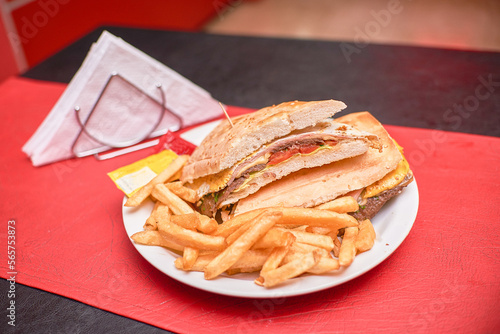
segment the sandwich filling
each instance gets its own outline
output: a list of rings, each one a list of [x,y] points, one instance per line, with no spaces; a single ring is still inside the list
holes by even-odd
[[[297,156],[312,155],[323,149],[329,149],[335,146],[338,142],[338,138],[331,136],[327,138],[314,138],[306,135],[301,138],[295,138],[292,140],[284,140],[275,142],[251,157],[237,167],[232,174],[225,188],[216,191],[203,196],[200,202],[200,212],[209,216],[213,216],[217,210],[230,194],[240,191],[245,188],[252,179],[265,173],[272,166],[276,166],[289,160]]]
[[[187,187],[196,190],[199,198],[197,205],[202,213],[213,218],[218,209],[224,208],[253,193],[265,185],[281,178],[300,169],[317,167],[318,166],[365,153],[371,147],[381,151],[382,147],[377,136],[367,132],[357,130],[350,126],[329,119],[311,126],[293,131],[283,137],[263,145],[258,149],[232,166],[217,173],[204,176],[192,180],[186,179],[184,185]]]
[[[351,214],[358,220],[361,221],[367,219],[372,219],[380,210],[384,204],[392,198],[400,194],[406,186],[410,184],[413,180],[413,174],[407,161],[403,154],[403,148],[394,141],[402,156],[402,160],[398,164],[397,168],[389,173],[380,180],[368,186],[360,193],[358,195],[359,210]]]
[[[407,185],[411,183],[413,179],[413,175],[411,171],[404,177],[401,183],[394,187],[386,190],[374,196],[362,199],[359,206],[359,210],[351,214],[355,218],[359,221],[362,221],[366,219],[372,219],[380,210],[387,201],[396,196],[400,194]]]

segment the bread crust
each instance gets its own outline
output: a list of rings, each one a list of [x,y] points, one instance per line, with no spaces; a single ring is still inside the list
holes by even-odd
[[[262,146],[295,130],[311,126],[327,118],[332,116],[346,107],[343,102],[334,100],[324,100],[307,102],[298,101],[286,102],[277,105],[264,108],[252,113],[232,118],[233,128],[228,121],[223,121],[207,136],[193,153],[182,171],[181,180],[185,182],[189,182],[197,178],[217,173],[232,166]]]

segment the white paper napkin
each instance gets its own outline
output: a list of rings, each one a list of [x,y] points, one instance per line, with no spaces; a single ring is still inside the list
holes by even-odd
[[[222,115],[220,105],[207,91],[196,85],[176,72],[117,37],[105,31],[91,48],[82,65],[75,75],[58,101],[35,133],[23,147],[23,151],[30,157],[34,167],[74,157],[76,152],[85,152],[91,150],[103,151],[109,149],[108,143],[115,143],[147,135],[153,131],[152,136],[157,136],[168,131],[200,123]],[[156,84],[160,84],[164,94],[166,111],[158,126],[154,127],[162,112],[162,96]],[[81,122],[86,123],[90,136],[83,132],[75,111],[76,106],[80,108],[79,115]],[[97,102],[104,89],[101,99]]]

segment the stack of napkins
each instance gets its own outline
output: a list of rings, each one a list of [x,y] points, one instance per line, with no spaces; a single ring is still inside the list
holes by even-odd
[[[222,111],[218,102],[206,91],[166,66],[108,32],[104,32],[91,49],[83,63],[52,110],[34,134],[24,146],[23,150],[31,159],[34,167],[78,156],[104,151],[142,139],[155,137],[171,131],[204,122],[222,115]]]

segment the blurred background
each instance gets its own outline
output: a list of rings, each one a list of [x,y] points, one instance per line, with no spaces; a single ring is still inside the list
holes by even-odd
[[[189,31],[203,31],[209,33],[288,38],[330,40],[364,44],[369,43],[395,44],[467,50],[500,51],[500,0],[494,0],[268,0],[43,0],[0,0],[1,19],[0,26],[0,80],[27,70],[98,27],[106,25]]]

